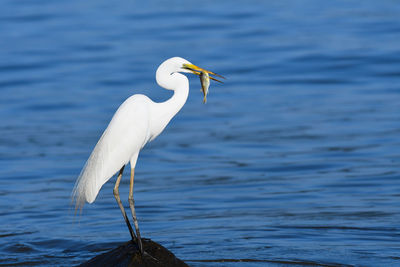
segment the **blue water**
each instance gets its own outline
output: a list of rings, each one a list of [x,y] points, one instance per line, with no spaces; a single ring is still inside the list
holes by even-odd
[[[86,205],[81,216],[75,216],[70,206],[70,196],[75,180],[94,146],[120,103],[132,94],[144,93],[156,101],[165,101],[172,93],[158,87],[155,82],[155,70],[162,61],[173,56],[181,56],[200,66],[215,71],[229,78],[223,86],[212,82],[207,104],[203,105],[198,78],[190,77],[191,93],[185,106],[162,134],[141,152],[136,170],[135,197],[141,234],[162,244],[192,266],[286,266],[292,264],[386,266],[400,265],[400,7],[397,1],[175,1],[93,1],[3,0],[0,6],[0,265],[29,265],[68,266],[83,262],[128,240],[129,234],[112,194],[114,179],[104,186],[94,204]],[[128,179],[126,171],[120,190],[123,199],[127,205]]]

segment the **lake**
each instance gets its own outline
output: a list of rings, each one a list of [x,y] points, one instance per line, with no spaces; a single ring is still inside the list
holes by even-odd
[[[171,92],[158,87],[155,81],[155,71],[160,63],[169,57],[178,56],[228,77],[224,84],[211,83],[207,104],[203,104],[198,77],[190,76],[191,91],[187,103],[161,135],[141,152],[136,168],[135,185],[136,210],[142,235],[162,244],[191,266],[342,266],[400,266],[400,5],[395,1],[245,1],[148,1],[95,1],[3,0],[0,6],[0,265],[49,266],[69,266],[78,264],[129,240],[129,234],[112,193],[115,177],[104,185],[95,203],[84,207],[81,215],[75,216],[70,197],[75,182],[91,151],[119,105],[132,94],[143,93],[159,103],[171,97]],[[129,173],[127,168],[120,187],[121,199],[128,205]]]

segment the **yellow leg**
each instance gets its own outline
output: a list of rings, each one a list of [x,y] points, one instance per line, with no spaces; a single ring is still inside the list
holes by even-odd
[[[123,206],[120,199],[119,192],[119,187],[122,176],[124,169],[125,166],[123,166],[119,172],[115,185],[113,191],[114,196],[116,200],[121,211],[130,233],[132,240],[136,241],[137,240],[130,223],[127,217],[127,215]]]
[[[143,247],[140,234],[139,228],[134,205],[133,193],[134,183],[134,168],[131,169],[130,187],[129,194],[129,198],[128,198],[131,211],[135,228],[136,232],[137,239],[137,243],[139,247],[139,249],[142,255],[143,255]]]

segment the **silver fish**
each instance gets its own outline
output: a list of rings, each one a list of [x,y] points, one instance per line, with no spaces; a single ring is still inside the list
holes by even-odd
[[[207,99],[208,90],[210,85],[210,78],[208,73],[204,71],[203,70],[200,74],[201,88],[202,86],[201,91],[202,91],[204,96],[203,101],[203,103],[206,103]]]

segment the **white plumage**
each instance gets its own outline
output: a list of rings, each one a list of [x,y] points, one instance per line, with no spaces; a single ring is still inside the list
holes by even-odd
[[[134,168],[139,150],[148,142],[150,135],[149,128],[150,120],[150,106],[152,102],[149,98],[143,95],[133,95],[124,102],[118,109],[94,149],[86,163],[77,181],[74,191],[74,195],[77,207],[82,207],[85,202],[92,203],[95,199],[102,186],[119,170],[130,161]]]
[[[130,97],[118,108],[111,121],[99,140],[86,163],[78,178],[73,191],[73,197],[76,208],[82,208],[85,202],[93,203],[101,188],[116,172],[120,171],[114,190],[114,195],[120,208],[130,232],[132,238],[137,240],[142,253],[143,251],[140,235],[135,213],[133,195],[134,168],[140,151],[147,143],[157,137],[185,103],[187,99],[189,91],[189,83],[187,77],[179,72],[199,74],[205,72],[223,77],[195,66],[188,61],[182,58],[174,57],[163,62],[156,71],[156,80],[159,85],[165,89],[174,91],[173,96],[165,102],[159,103],[154,102],[146,96],[138,94]],[[131,169],[131,178],[129,198],[129,203],[136,229],[137,239],[133,232],[125,211],[121,202],[118,189],[124,167],[130,161]],[[212,79],[218,81],[217,79],[209,77]]]

